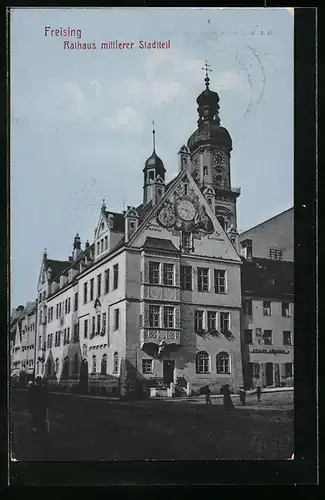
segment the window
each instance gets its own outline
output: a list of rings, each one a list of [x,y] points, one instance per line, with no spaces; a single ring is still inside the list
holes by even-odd
[[[283,331],[283,344],[289,346],[293,345],[292,344],[291,331]]]
[[[152,284],[159,284],[160,280],[160,264],[157,262],[151,262],[153,261],[149,262],[149,283]]]
[[[101,374],[103,375],[107,373],[107,354],[103,354],[101,362]]]
[[[252,344],[252,330],[250,329],[245,329],[244,332],[244,343],[247,344]]]
[[[220,315],[220,328],[222,332],[228,332],[230,329],[230,316],[229,312],[221,312]]]
[[[42,343],[42,338],[43,337],[39,336],[39,349],[41,349]]]
[[[191,291],[192,289],[192,267],[190,266],[180,266],[180,283],[181,289]]]
[[[101,275],[100,273],[97,277],[97,296],[99,297],[101,294]]]
[[[191,236],[190,232],[182,231],[181,236],[181,247],[185,249],[190,249],[191,247]]]
[[[142,373],[145,374],[152,374],[153,372],[153,360],[149,359],[143,359],[142,362]]]
[[[90,300],[91,302],[94,298],[94,279],[93,277],[90,281]]]
[[[272,330],[264,330],[264,344],[267,345],[271,345],[272,343]]]
[[[114,352],[113,359],[113,373],[116,374],[118,373],[119,364],[118,353],[116,352]]]
[[[106,332],[106,313],[103,313],[102,316],[102,333],[105,334]]]
[[[74,298],[74,311],[77,311],[78,309],[78,293],[79,292],[75,293]]]
[[[71,309],[71,299],[69,296],[68,301],[68,307],[67,310],[68,308],[67,312],[70,313]]]
[[[188,186],[185,182],[183,186],[184,186],[184,195],[187,195],[188,193]]]
[[[200,292],[208,292],[209,290],[209,269],[205,268],[198,268],[198,284],[197,284],[199,293]]]
[[[97,253],[99,256],[100,252],[100,242],[97,242]]]
[[[221,270],[216,270],[214,271],[215,283],[215,293],[225,293],[226,291],[226,275],[225,271]]]
[[[284,368],[284,378],[291,377],[293,377],[293,370],[292,363],[285,363]]]
[[[283,250],[279,248],[274,247],[270,247],[269,250],[269,258],[273,260],[283,260]]]
[[[116,331],[119,327],[119,309],[115,309],[115,319],[114,328]]]
[[[51,311],[49,308],[48,313],[48,322],[52,321],[51,320],[51,316],[50,315]],[[29,331],[29,328],[28,329]]]
[[[195,332],[198,332],[203,330],[203,311],[201,310],[195,310],[194,319],[194,326]]]
[[[52,348],[52,342],[53,334],[49,334],[48,337],[48,349]]]
[[[55,363],[55,371],[58,375],[59,369],[59,360],[60,359],[56,358]]]
[[[85,319],[84,322],[84,338],[87,338],[88,336],[88,319]]]
[[[74,331],[73,342],[76,343],[79,341],[79,325],[78,323],[74,325]]]
[[[228,353],[224,352],[219,352],[216,357],[216,361],[217,373],[220,374],[229,374],[230,372],[230,358]]]
[[[252,377],[258,379],[260,378],[260,365],[257,363],[252,363]]]
[[[97,365],[96,360],[96,355],[93,355],[92,360],[92,373],[95,374],[96,372],[96,367],[97,369],[96,363]]]
[[[87,303],[87,299],[88,285],[87,283],[88,282],[84,283],[84,304]]]
[[[57,304],[56,307],[56,319],[60,318],[59,317],[59,313],[58,308],[59,304]]]
[[[172,264],[163,264],[163,284],[166,285],[172,286],[174,283],[174,265]]]
[[[59,317],[62,317],[62,308],[63,310],[62,305],[63,303],[59,303]]]
[[[105,250],[109,249],[108,248],[108,236],[105,236],[104,241],[105,239]]]
[[[244,314],[251,315],[252,315],[252,300],[250,299],[248,300],[244,300],[243,304],[244,310]]]
[[[205,165],[203,168],[203,175],[206,176],[208,175],[208,167]]]
[[[105,293],[108,293],[109,291],[109,269],[105,271]]]
[[[149,305],[149,325],[150,327],[159,328],[160,324],[160,307],[158,306],[153,305]]]
[[[114,290],[118,288],[118,264],[115,264],[113,268],[113,272]]]
[[[96,321],[95,317],[92,317],[92,333],[93,337],[95,335],[96,325]]]
[[[104,250],[104,240],[102,239],[100,243],[101,245],[100,244],[101,252],[105,251]]]
[[[165,306],[164,309],[164,327],[167,328],[174,328],[174,307]]]
[[[196,358],[196,373],[209,373],[210,371],[210,357],[208,353],[204,351],[202,351],[197,353]]]
[[[282,302],[282,316],[285,317],[290,317],[290,306],[289,302]]]
[[[269,301],[263,301],[263,315],[266,316],[270,316],[271,314],[271,302]]]
[[[209,331],[213,331],[217,330],[216,319],[216,312],[214,311],[208,311],[207,315],[208,317],[208,329]]]
[[[100,332],[101,320],[101,316],[99,313],[97,316],[97,333],[99,336]]]
[[[67,314],[67,298],[64,303],[64,314]]]

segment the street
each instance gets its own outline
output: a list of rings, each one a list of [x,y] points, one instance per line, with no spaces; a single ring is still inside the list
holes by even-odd
[[[156,401],[130,402],[82,397],[70,395],[51,394],[49,414],[50,432],[46,443],[38,443],[37,436],[31,429],[31,418],[25,403],[26,395],[25,391],[19,391],[19,396],[12,399],[12,454],[16,460],[55,460],[59,461],[82,460],[134,460],[157,459],[193,460],[256,459],[288,459],[294,451],[293,436],[293,410],[259,408],[235,408],[233,414],[226,414],[221,404],[213,404],[207,407],[201,404],[183,402],[179,403]]]

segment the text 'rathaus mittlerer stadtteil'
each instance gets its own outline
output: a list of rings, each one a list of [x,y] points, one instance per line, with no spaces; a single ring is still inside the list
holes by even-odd
[[[62,28],[53,28],[50,26],[44,26],[44,37],[54,37],[63,39],[63,48],[67,50],[94,50],[98,49],[105,50],[130,50],[138,48],[139,49],[171,49],[171,41],[169,40],[112,40],[108,40],[100,42],[87,41],[83,41],[82,29]],[[79,40],[72,40],[76,38]]]

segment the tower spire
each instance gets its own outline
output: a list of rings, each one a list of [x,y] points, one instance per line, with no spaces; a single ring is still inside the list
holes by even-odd
[[[210,80],[208,74],[208,72],[212,72],[211,68],[210,70],[210,66],[207,61],[206,59],[205,61],[205,68],[203,68],[201,69],[205,71],[205,80],[204,80],[206,85],[206,89],[209,89],[209,84]]]
[[[152,122],[153,128],[152,132],[153,136],[153,152],[155,152],[155,125],[153,120]]]

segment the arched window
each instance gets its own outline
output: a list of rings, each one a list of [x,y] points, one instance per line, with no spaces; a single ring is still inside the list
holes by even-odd
[[[94,373],[95,375],[96,371],[96,355],[93,355],[92,360],[92,373]]]
[[[117,374],[118,372],[119,363],[118,354],[117,352],[114,352],[113,359],[113,373]]]
[[[105,354],[102,356],[101,367],[101,374],[106,374],[107,372],[107,354]]]
[[[77,374],[78,374],[79,370],[79,358],[77,352],[74,356],[74,363],[73,365],[74,369],[74,373]]]
[[[230,358],[228,353],[224,352],[220,352],[219,354],[218,352],[216,359],[217,373],[220,374],[229,374],[230,372]]]
[[[59,360],[60,359],[56,358],[55,363],[55,371],[57,375],[59,371]]]
[[[154,170],[151,170],[149,173],[149,180],[154,180]]]
[[[209,373],[210,371],[210,357],[208,353],[204,351],[202,351],[197,353],[196,358],[196,373]]]
[[[208,168],[209,167],[205,166],[203,168],[203,174],[204,176],[208,175]]]

